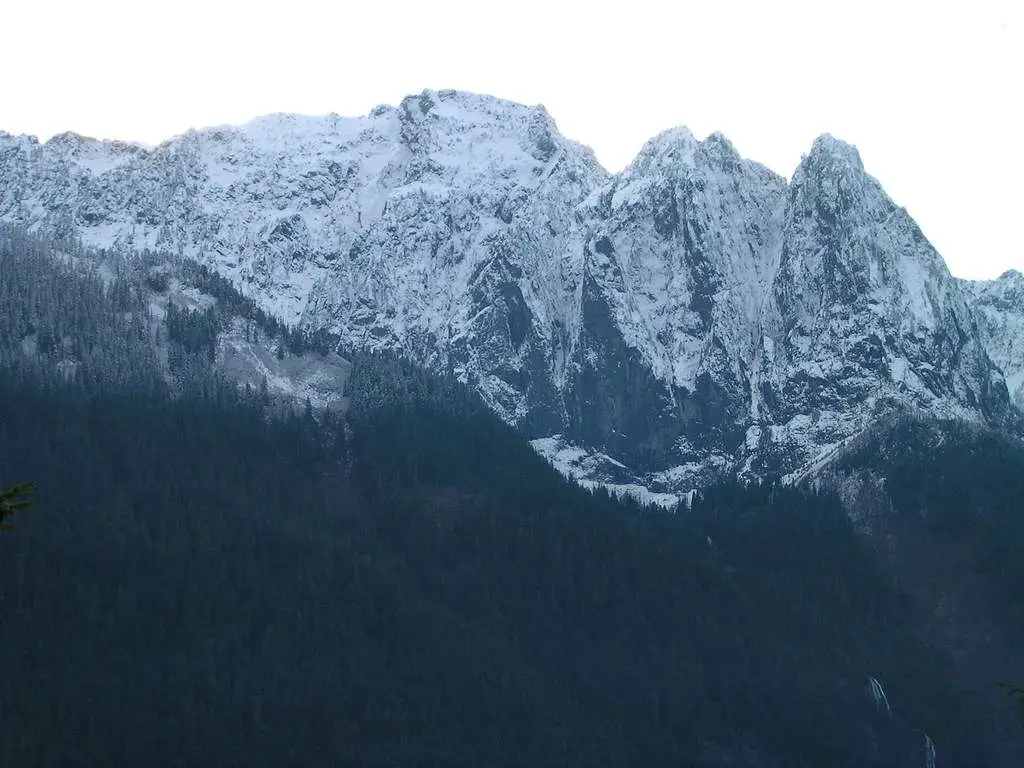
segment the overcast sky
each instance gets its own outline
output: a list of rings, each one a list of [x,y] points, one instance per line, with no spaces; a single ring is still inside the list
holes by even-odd
[[[556,0],[470,1],[259,2],[78,0],[9,3],[2,14],[0,129],[47,138],[66,129],[93,136],[155,143],[192,127],[238,122],[275,111],[358,115],[428,87],[471,90],[547,107],[564,134],[592,146],[605,166],[615,171],[628,163],[646,139],[671,126],[687,125],[700,137],[719,129],[747,156],[789,176],[818,133],[829,132],[858,146],[868,171],[913,215],[959,277],[992,277],[1011,267],[1024,270],[1024,250],[1018,230],[1023,205],[1024,17],[1022,0],[903,0],[799,1],[560,2]]]

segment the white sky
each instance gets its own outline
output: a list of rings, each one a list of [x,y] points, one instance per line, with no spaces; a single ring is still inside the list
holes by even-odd
[[[0,129],[46,137],[62,131],[155,143],[192,127],[239,122],[274,111],[358,115],[426,88],[460,88],[547,107],[565,135],[590,145],[611,171],[625,166],[647,138],[669,127],[687,124],[699,137],[720,129],[742,152],[788,177],[817,135],[827,131],[858,146],[867,168],[913,215],[959,277],[994,277],[1010,266],[1024,271],[1024,251],[1018,231],[1024,199],[1024,2],[1020,0],[848,0],[625,2],[364,0],[360,2],[181,0],[167,2],[104,0],[10,0],[0,16]]]

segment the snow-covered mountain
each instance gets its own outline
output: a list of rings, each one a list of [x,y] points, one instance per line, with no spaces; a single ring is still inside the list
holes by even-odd
[[[1024,348],[1013,331],[1024,319],[1020,274],[987,285],[958,282],[909,216],[866,173],[854,148],[828,136],[818,139],[789,182],[739,154],[720,134],[700,141],[683,128],[652,138],[627,170],[611,176],[588,149],[563,137],[544,109],[456,91],[428,91],[360,118],[271,115],[242,126],[195,130],[152,149],[64,134],[45,143],[0,133],[0,219],[107,248],[164,250],[195,257],[230,278],[267,309],[288,322],[332,330],[351,346],[395,349],[474,384],[491,407],[564,469],[591,480],[678,493],[731,470],[752,474],[791,472],[827,452],[889,410],[908,407],[1000,426],[1017,424],[1003,374],[1020,390]]]
[[[1018,408],[1024,409],[1024,275],[1015,270],[1009,270],[994,281],[963,281],[962,284],[971,300],[977,316],[981,338],[987,349],[990,357],[1004,372],[1011,397]]]

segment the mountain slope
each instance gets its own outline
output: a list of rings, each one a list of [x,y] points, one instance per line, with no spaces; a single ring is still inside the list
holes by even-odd
[[[780,265],[773,282],[762,347],[761,404],[773,424],[769,437],[787,446],[788,470],[808,460],[821,444],[834,443],[859,431],[880,415],[895,408],[927,411],[937,415],[1002,425],[1014,424],[1017,417],[1010,406],[1002,372],[989,359],[973,313],[959,284],[904,209],[898,208],[864,170],[855,148],[826,136],[818,140],[793,177],[786,209]]]
[[[356,361],[351,443],[339,444],[334,430],[297,419],[269,423],[245,401],[166,397],[155,393],[93,394],[75,383],[21,381],[0,370],[0,466],[16,476],[38,478],[39,502],[0,543],[12,575],[4,589],[5,619],[0,630],[0,703],[9,715],[0,722],[3,765],[176,765],[185,762],[272,766],[295,761],[398,766],[446,765],[553,766],[902,765],[924,754],[923,727],[957,766],[986,751],[970,734],[976,710],[966,713],[946,680],[944,659],[922,648],[900,625],[900,604],[836,505],[797,494],[739,491],[709,495],[709,507],[693,517],[644,513],[564,482],[467,391],[385,358]],[[869,694],[868,678],[878,676],[900,712],[895,718],[880,710]]]
[[[284,321],[335,333],[347,349],[392,350],[472,385],[503,420],[517,427],[549,458],[581,457],[561,466],[586,479],[679,493],[736,470],[753,477],[788,472],[803,466],[886,413],[911,407],[1011,429],[1019,420],[964,290],[913,222],[864,170],[855,149],[827,136],[817,140],[790,183],[739,155],[722,135],[699,141],[683,128],[653,138],[622,174],[605,173],[588,150],[562,137],[545,110],[455,91],[428,91],[360,118],[269,116],[240,127],[193,131],[150,150],[63,134],[42,145],[29,138],[0,135],[0,220],[126,252],[154,248],[197,258]]]
[[[701,469],[713,461],[728,462],[750,420],[749,365],[757,341],[761,304],[772,276],[786,183],[759,165],[741,160],[725,139],[716,135],[701,143],[682,128],[652,139],[631,166],[595,193],[586,212],[593,232],[583,254],[582,321],[576,377],[566,395],[570,408],[566,436],[585,445],[595,446],[636,468],[662,469],[690,462]]]
[[[830,496],[770,485],[718,484],[697,497],[687,515],[648,510],[579,488],[558,475],[468,387],[387,352],[360,352],[346,361],[348,406],[342,423],[334,409],[268,409],[269,393],[222,379],[227,341],[255,352],[287,342],[262,362],[283,379],[302,346],[317,360],[316,340],[293,339],[214,277],[180,262],[151,263],[47,247],[44,240],[0,236],[0,485],[31,477],[38,485],[37,504],[0,537],[5,578],[0,587],[0,761],[6,766],[203,764],[265,766],[286,764],[564,766],[924,766],[933,747],[944,766],[1017,766],[1024,743],[1012,704],[986,682],[999,668],[1017,679],[1013,643],[991,643],[988,624],[961,623],[947,644],[949,624],[994,601],[1008,638],[1021,633],[1019,486],[1024,455],[1018,443],[961,427],[937,447],[928,428],[865,447],[854,472],[890,465],[900,470],[889,490],[908,531],[899,548],[937,527],[968,543],[953,575],[947,558],[907,558],[918,581],[910,582],[855,529],[874,508],[846,510]],[[981,577],[981,597],[950,611],[950,599]]]
[[[951,661],[950,675],[964,695],[975,702],[995,702],[999,697],[996,682],[1024,678],[1024,663],[1019,652],[1019,639],[1024,633],[1024,563],[1020,555],[1024,542],[1024,518],[1021,514],[1021,499],[1024,495],[1024,441],[964,422],[916,417],[873,428],[840,452],[827,468],[814,474],[807,484],[835,491],[866,540],[871,542],[882,563],[907,596],[907,618],[919,638],[932,648],[941,648]],[[983,723],[978,723],[978,738],[996,747],[992,762],[1021,763],[1024,758],[1024,722],[1012,708],[994,707]]]
[[[1018,408],[1024,408],[1024,275],[1015,270],[1010,270],[994,281],[961,281],[966,293],[970,296],[977,315],[981,337],[993,361],[1004,371],[1011,396]]]

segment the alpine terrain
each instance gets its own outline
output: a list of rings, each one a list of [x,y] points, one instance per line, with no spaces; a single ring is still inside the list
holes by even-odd
[[[664,502],[728,474],[750,478],[785,475],[816,464],[885,415],[911,410],[1011,431],[1018,429],[1024,381],[1024,283],[1016,272],[988,284],[957,281],[912,219],[865,170],[855,148],[827,135],[816,140],[789,181],[742,156],[718,133],[700,141],[682,127],[653,138],[619,175],[604,171],[590,150],[562,136],[547,111],[486,96],[444,90],[424,92],[359,118],[270,115],[240,126],[191,131],[153,148],[63,134],[41,144],[32,137],[0,134],[0,220],[44,235],[123,253],[146,251],[191,257],[229,280],[268,314],[291,326],[332,334],[342,350],[389,351],[472,385],[491,409],[562,470],[585,482],[620,486]]]
[[[152,148],[67,134],[45,141],[0,133],[0,490],[33,480],[32,506],[4,517],[0,540],[0,766],[178,766],[182,765],[557,768],[1018,768],[1024,764],[1024,718],[1006,691],[1024,683],[1024,439],[1024,277],[1014,271],[988,283],[957,280],[911,218],[865,170],[855,148],[827,135],[816,140],[789,181],[744,158],[718,133],[700,141],[681,127],[654,137],[622,173],[608,174],[589,150],[561,136],[546,110],[455,91],[428,91],[360,118],[271,115],[245,125],[193,131]]]

